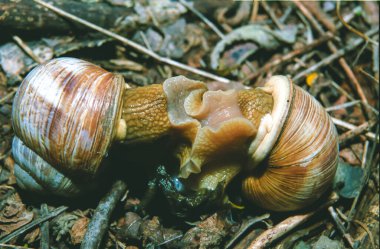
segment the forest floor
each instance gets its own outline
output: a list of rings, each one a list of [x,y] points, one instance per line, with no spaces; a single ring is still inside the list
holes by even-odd
[[[196,0],[192,1],[116,0],[52,0],[48,2],[57,9],[46,6],[40,0],[0,0],[0,248],[79,248],[88,228],[101,235],[90,238],[101,242],[100,248],[298,248],[379,248],[379,43],[379,1],[268,1]],[[299,86],[314,96],[331,116],[339,134],[339,166],[333,185],[321,199],[305,209],[292,212],[273,212],[254,206],[243,198],[237,186],[230,186],[226,193],[229,200],[221,205],[180,217],[175,216],[152,184],[154,172],[146,172],[146,168],[137,166],[142,161],[166,153],[161,147],[149,145],[131,149],[132,158],[123,158],[128,152],[120,152],[113,164],[123,164],[129,174],[124,183],[112,181],[114,174],[106,175],[102,188],[79,198],[62,198],[54,196],[33,194],[18,187],[14,173],[15,162],[12,155],[12,139],[14,135],[11,120],[13,99],[23,79],[32,68],[55,57],[75,57],[89,61],[109,71],[120,74],[131,87],[139,87],[161,82],[173,76],[181,75],[208,83],[243,84],[250,87],[261,87],[272,75],[287,75]],[[109,224],[101,228],[88,225],[91,219],[104,218],[96,207],[104,204],[110,214]]]

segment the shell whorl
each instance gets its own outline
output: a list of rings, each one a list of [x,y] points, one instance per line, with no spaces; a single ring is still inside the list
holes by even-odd
[[[262,159],[266,156],[266,160],[251,171],[250,175],[244,179],[242,185],[243,191],[246,197],[262,207],[272,210],[279,211],[286,211],[299,209],[308,205],[319,198],[330,185],[333,179],[336,170],[338,159],[338,144],[337,133],[331,119],[321,105],[309,94],[298,86],[293,86],[289,79],[281,78],[279,84],[289,85],[290,95],[288,112],[284,115],[282,119],[283,124],[282,128],[274,127],[274,132],[278,132],[278,138],[276,139],[273,147],[268,155],[262,155]]]
[[[15,162],[14,173],[16,177],[17,183],[21,188],[36,192],[47,194],[55,194],[63,196],[71,196],[80,194],[85,189],[84,185],[80,186],[64,175],[49,164],[30,149],[17,137],[15,136],[12,143],[12,152]]]
[[[121,116],[121,101],[124,84],[122,77],[106,71],[97,66],[82,60],[71,58],[59,58],[50,61],[33,69],[23,81],[15,97],[12,112],[12,121],[16,135],[30,148],[50,164],[65,172],[74,173],[78,176],[92,176],[96,174],[99,166],[108,149],[115,133],[116,120]]]

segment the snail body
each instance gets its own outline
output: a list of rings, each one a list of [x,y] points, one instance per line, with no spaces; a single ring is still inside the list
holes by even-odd
[[[114,142],[132,143],[153,141],[165,135],[174,140],[177,148],[175,153],[179,160],[178,175],[187,186],[193,189],[215,189],[221,184],[225,187],[239,173],[246,175],[241,187],[247,198],[267,209],[282,211],[299,209],[313,202],[330,185],[336,169],[338,156],[337,133],[329,117],[322,107],[314,98],[283,76],[274,76],[263,88],[249,89],[209,90],[204,83],[179,76],[168,79],[162,84],[130,89],[126,88],[122,78],[85,61],[71,58],[59,58],[35,68],[25,79],[15,97],[12,114],[14,131],[16,135],[13,152],[20,174],[16,176],[21,187],[32,188],[30,182],[49,181],[49,174],[33,173],[33,181],[22,180],[26,174],[33,172],[25,162],[29,157],[44,166],[53,165],[55,170],[71,180],[61,184],[40,184],[34,190],[48,189],[55,194],[66,190],[61,186],[68,186],[68,192],[76,193],[86,188],[75,183],[75,177],[95,178],[101,169],[108,150]]]

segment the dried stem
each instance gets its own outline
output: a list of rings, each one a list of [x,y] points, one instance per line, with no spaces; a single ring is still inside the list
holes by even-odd
[[[332,206],[331,205],[328,209],[329,212],[337,227],[339,231],[343,236],[347,242],[350,246],[352,248],[354,248],[354,245],[352,237],[351,238],[350,234],[346,233],[344,226],[338,216],[338,215]]]
[[[36,62],[39,64],[41,64],[44,62],[37,56],[36,56],[32,49],[19,37],[15,35],[15,36],[12,37],[15,42],[23,49],[25,53],[29,56]]]
[[[296,227],[304,223],[309,220],[312,216],[328,206],[330,206],[338,200],[337,196],[333,195],[327,202],[323,204],[317,209],[308,213],[293,216],[286,219],[269,229],[268,229],[258,236],[248,247],[250,249],[257,249],[264,248],[270,245],[272,242],[286,234],[292,230]]]
[[[81,249],[95,249],[99,248],[105,233],[107,232],[111,215],[117,204],[121,198],[125,193],[127,188],[126,184],[122,181],[118,179],[113,185],[110,190],[103,198],[99,203],[89,224],[88,225],[87,230],[81,245]]]

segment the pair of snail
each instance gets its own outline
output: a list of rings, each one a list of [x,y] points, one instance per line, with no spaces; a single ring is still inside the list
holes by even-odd
[[[77,179],[92,179],[99,173],[103,159],[114,142],[136,143],[153,141],[165,135],[176,141],[176,155],[180,164],[178,175],[192,189],[213,189],[222,182],[226,186],[239,173],[243,174],[242,189],[244,195],[258,205],[271,210],[286,211],[303,208],[319,198],[331,184],[337,167],[338,155],[337,132],[330,118],[323,108],[312,96],[283,76],[274,76],[261,88],[252,89],[210,90],[206,84],[180,76],[167,79],[164,83],[136,88],[127,88],[122,76],[105,71],[92,63],[72,58],[58,58],[37,67],[29,73],[22,83],[14,99],[12,119],[15,136],[13,143],[13,155],[16,161],[15,172],[19,186],[35,191],[48,191],[55,194],[70,196],[86,190],[86,184],[79,184]]]

